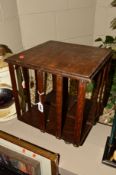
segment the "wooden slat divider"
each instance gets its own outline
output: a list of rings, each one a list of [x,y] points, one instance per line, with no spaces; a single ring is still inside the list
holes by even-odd
[[[63,77],[58,75],[56,77],[56,137],[59,138],[61,137],[62,127],[62,102],[63,88]]]
[[[14,65],[9,63],[8,67],[9,65],[9,70],[11,78],[12,87],[14,95],[16,110],[18,119],[19,117],[20,119],[21,114],[20,105],[18,93],[16,79],[15,74]]]
[[[37,81],[37,89],[38,93],[37,91],[39,102],[41,102],[43,106],[43,112],[40,111],[41,125],[41,129],[44,133],[45,131],[45,125],[46,125],[45,121],[44,108],[44,103],[45,93],[44,89],[45,91],[44,84],[44,73],[43,72],[38,70],[36,75]],[[40,95],[41,94],[43,95]]]

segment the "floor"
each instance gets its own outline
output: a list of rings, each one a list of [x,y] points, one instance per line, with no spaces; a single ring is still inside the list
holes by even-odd
[[[30,126],[19,121],[15,118],[11,120],[4,122],[0,122],[0,130],[2,130],[35,144],[45,148],[52,151],[60,154],[60,160],[59,164],[60,170],[61,175],[116,175],[116,169],[112,167],[102,164],[101,162],[104,151],[104,147],[106,142],[107,136],[109,136],[111,131],[111,127],[97,123],[92,129],[89,134],[85,142],[82,146],[78,147],[75,147],[71,144],[66,144],[63,140],[59,140],[52,136],[46,133],[43,133],[37,129]]]

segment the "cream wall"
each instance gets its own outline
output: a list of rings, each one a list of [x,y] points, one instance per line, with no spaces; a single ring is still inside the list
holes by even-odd
[[[94,27],[94,39],[98,38],[96,37],[100,37],[104,38],[104,36],[109,35],[116,36],[116,30],[112,30],[110,27],[110,23],[115,16],[116,18],[116,7],[112,7],[110,3],[114,0],[96,0],[96,6],[95,17],[94,22],[95,20]]]
[[[94,24],[94,20],[96,0],[17,0],[17,4],[19,13],[20,24],[22,36],[23,45],[25,49],[29,48],[35,45],[43,42],[49,40],[57,40],[71,42],[91,45],[93,40]]]
[[[5,44],[9,46],[9,48],[11,48],[13,52],[17,52],[21,50],[22,50],[22,46],[21,35],[20,31],[19,20],[17,11],[17,7],[16,0],[0,0],[0,44]]]
[[[0,0],[0,43],[8,45],[14,52],[18,52],[24,48],[29,48],[44,41],[53,39],[58,40],[77,43],[92,45],[97,37],[102,37],[106,35],[112,35],[116,36],[116,30],[111,30],[110,26],[110,22],[116,15],[116,8],[111,7],[110,3],[113,0],[9,0]]]

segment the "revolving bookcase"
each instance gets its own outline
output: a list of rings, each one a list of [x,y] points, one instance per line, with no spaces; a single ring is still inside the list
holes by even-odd
[[[112,54],[110,49],[100,48],[56,41],[49,41],[32,48],[15,55],[11,57],[6,60],[9,66],[16,107],[17,115],[18,119],[22,121],[43,131],[53,135],[77,146],[81,145],[85,139],[89,132],[92,127],[98,119],[102,113],[103,109],[107,102],[110,89],[110,85],[109,81],[108,81]],[[91,92],[88,98],[87,88],[90,83],[92,86]],[[31,89],[33,85],[34,89],[34,100],[32,100],[32,94]],[[75,91],[73,94],[71,91],[72,81],[74,86]],[[50,84],[50,88],[48,91],[47,88],[48,84]],[[49,83],[49,76],[51,77]]]

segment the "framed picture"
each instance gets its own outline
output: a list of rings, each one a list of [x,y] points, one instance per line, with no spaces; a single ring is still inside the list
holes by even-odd
[[[105,148],[102,160],[102,164],[103,162],[105,164],[113,167],[116,168],[116,137],[113,141],[112,147],[110,144],[109,146],[109,141],[110,137],[107,137]]]
[[[28,142],[16,137],[2,131],[0,131],[0,171],[12,171],[11,175],[47,175],[58,175],[59,173],[58,169],[59,155],[56,153],[54,153],[43,148],[32,144]],[[9,174],[11,173],[6,173]]]

